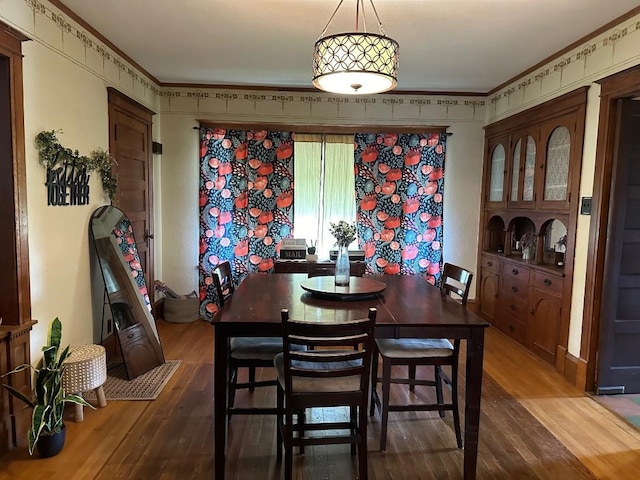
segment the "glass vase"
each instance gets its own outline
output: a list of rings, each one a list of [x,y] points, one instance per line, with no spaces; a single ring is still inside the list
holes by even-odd
[[[348,253],[347,246],[339,246],[336,260],[335,269],[335,286],[348,286],[350,277],[350,265]]]

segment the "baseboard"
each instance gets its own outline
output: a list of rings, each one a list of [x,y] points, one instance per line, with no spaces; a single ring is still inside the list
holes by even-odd
[[[563,349],[563,368],[560,372],[566,380],[582,391],[586,391],[586,384],[587,386],[586,378],[587,364],[586,360],[574,356],[564,349]]]

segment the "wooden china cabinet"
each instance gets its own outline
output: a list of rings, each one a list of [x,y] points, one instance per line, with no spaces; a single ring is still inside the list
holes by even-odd
[[[569,329],[575,236],[579,201],[579,187],[587,94],[588,87],[584,87],[496,123],[485,127],[485,154],[481,224],[480,228],[478,297],[480,314],[494,326],[525,346],[538,356],[563,371]]]
[[[35,322],[31,320],[26,203],[26,173],[25,168],[22,88],[22,65],[21,42],[28,39],[20,33],[0,22],[0,319],[0,375],[24,363],[30,363],[30,330]],[[22,402],[8,395],[6,389],[0,389],[0,456],[15,445],[25,445],[31,411],[23,406]],[[1,379],[2,383],[8,383],[28,396],[31,392],[31,371],[25,370],[19,373]]]

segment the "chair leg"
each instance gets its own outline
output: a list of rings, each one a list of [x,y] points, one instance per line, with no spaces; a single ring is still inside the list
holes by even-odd
[[[293,416],[291,412],[285,412],[285,423],[283,431],[284,447],[284,458],[285,480],[292,480],[293,456],[293,446],[292,442],[293,432],[293,427],[292,423],[293,419]]]
[[[237,376],[237,367],[229,365],[229,376],[228,399],[228,410],[234,406],[234,402],[236,390]],[[227,411],[229,421],[232,415],[230,411]]]
[[[358,444],[358,461],[359,465],[358,472],[360,480],[368,480],[367,443],[367,421],[366,408],[359,408],[359,434],[360,440]]]
[[[252,366],[253,367],[249,367],[248,378],[249,384],[250,382],[249,391],[253,392],[256,388],[252,385],[255,383],[256,372],[256,368]]]
[[[300,437],[304,437],[305,433],[304,429],[305,423],[305,411],[303,410],[297,413],[298,433],[299,431],[298,436]],[[299,454],[302,454],[301,455],[305,453],[305,446],[303,445],[299,445]]]
[[[355,436],[357,434],[358,428],[357,424],[358,420],[358,412],[355,406],[350,406],[350,427],[351,425],[350,433]],[[351,456],[355,456],[357,452],[357,446],[355,442],[351,444]]]
[[[278,463],[281,463],[282,457],[283,440],[282,431],[282,427],[284,407],[284,392],[278,384],[277,389],[277,403],[276,426],[276,447],[277,459]]]
[[[443,377],[440,365],[434,365],[435,383],[436,395],[437,403],[441,406],[444,402],[443,397],[443,387],[442,389],[443,381]],[[445,418],[445,410],[439,410],[439,415],[441,418]]]
[[[375,411],[375,397],[374,393],[377,387],[378,364],[379,358],[377,348],[374,347],[372,355],[371,372],[371,392],[369,400],[370,406],[369,415],[374,417]]]
[[[383,397],[382,399],[381,418],[381,427],[380,448],[381,452],[386,450],[387,425],[388,419],[388,412],[390,396],[391,361],[387,360],[383,355],[382,393]]]
[[[451,390],[453,408],[453,412],[454,426],[458,448],[461,449],[463,446],[462,440],[460,420],[458,398],[458,366],[457,362],[452,365]]]
[[[408,376],[409,380],[415,380],[416,376],[416,365],[408,365]],[[410,391],[415,391],[415,385],[416,384],[412,383],[408,386]]]

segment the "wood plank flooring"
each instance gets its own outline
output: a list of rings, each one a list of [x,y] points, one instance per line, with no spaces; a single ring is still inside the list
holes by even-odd
[[[106,408],[94,411],[86,409],[84,423],[73,423],[71,408],[67,413],[67,442],[62,453],[50,459],[29,456],[26,449],[15,449],[0,459],[0,479],[22,480],[47,479],[211,479],[213,468],[212,394],[213,390],[213,329],[208,323],[172,324],[160,321],[158,325],[166,358],[184,361],[156,401],[111,401]],[[564,381],[548,366],[498,332],[490,328],[487,333],[479,455],[478,478],[483,480],[546,479],[636,479],[640,470],[640,432]],[[391,413],[387,452],[379,452],[379,415],[369,419],[369,474],[373,480],[417,479],[434,480],[462,478],[462,451],[456,448],[451,416],[442,420],[433,412]],[[281,471],[275,460],[275,420],[268,416],[235,416],[230,423],[227,468],[230,480],[281,479]],[[296,455],[294,460],[295,478],[302,480],[340,480],[356,478],[355,457],[351,457],[348,446],[309,447],[304,456]],[[273,388],[262,388],[251,397],[245,391],[238,392],[237,403],[269,403],[274,401]],[[311,415],[346,415],[340,408],[327,411],[313,411]],[[416,399],[433,393],[417,388]],[[400,386],[393,395],[409,395]],[[266,369],[260,375],[271,375]]]

